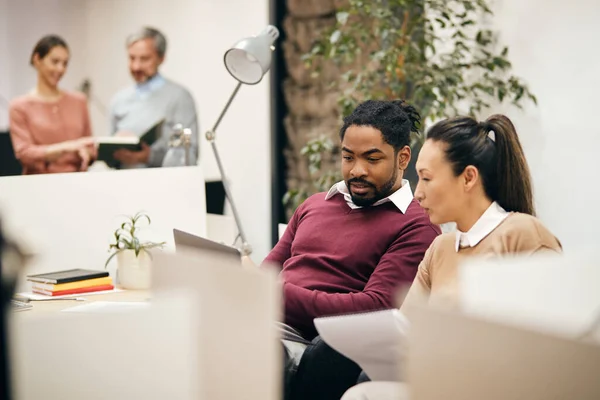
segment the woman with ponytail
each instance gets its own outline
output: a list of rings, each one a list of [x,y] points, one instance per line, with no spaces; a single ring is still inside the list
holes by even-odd
[[[474,256],[500,256],[504,254],[530,255],[546,251],[561,253],[561,244],[554,236],[535,216],[531,177],[524,153],[513,123],[505,115],[493,115],[482,123],[468,117],[459,117],[443,120],[430,129],[416,164],[419,181],[415,193],[415,197],[428,214],[432,223],[439,224],[450,222],[456,223],[457,231],[439,236],[432,244],[426,254],[403,306],[408,305],[417,299],[426,297],[428,301],[451,306],[455,303],[457,266],[463,258]]]

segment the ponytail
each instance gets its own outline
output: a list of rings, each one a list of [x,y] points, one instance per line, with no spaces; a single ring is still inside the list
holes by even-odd
[[[517,212],[535,215],[530,171],[514,126],[510,120],[505,115],[493,115],[484,122],[480,123],[469,117],[457,117],[444,120],[437,123],[428,131],[427,139],[443,142],[447,144],[445,152],[446,157],[452,165],[454,174],[458,177],[470,164],[478,169],[487,196],[507,211]]]
[[[497,114],[488,118],[484,123],[486,135],[491,135],[491,131],[495,137],[497,179],[496,183],[497,193],[497,202],[506,210],[515,211],[535,216],[535,210],[533,202],[533,192],[530,171],[519,139],[515,127],[509,118],[503,115]]]

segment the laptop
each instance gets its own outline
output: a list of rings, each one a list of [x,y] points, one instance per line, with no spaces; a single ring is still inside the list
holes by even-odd
[[[183,248],[190,248],[195,250],[216,252],[238,262],[240,262],[242,254],[241,254],[240,250],[234,247],[220,243],[176,229],[173,229],[174,240],[176,252],[180,251]]]

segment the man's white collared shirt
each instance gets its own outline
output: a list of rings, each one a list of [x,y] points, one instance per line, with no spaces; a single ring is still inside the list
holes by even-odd
[[[389,196],[374,203],[372,206],[377,206],[390,201],[394,203],[399,210],[404,214],[408,208],[413,199],[413,194],[408,180],[403,179],[401,187]],[[363,208],[353,203],[350,193],[346,185],[345,181],[340,181],[333,185],[328,192],[324,200],[328,200],[338,193],[343,195],[346,202],[351,209]]]

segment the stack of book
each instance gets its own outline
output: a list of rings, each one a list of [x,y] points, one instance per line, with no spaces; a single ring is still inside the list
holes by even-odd
[[[115,289],[112,280],[107,271],[79,269],[67,270],[27,276],[27,280],[32,282],[32,292],[39,294],[51,296],[60,296],[65,295],[87,293],[110,290]]]

